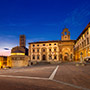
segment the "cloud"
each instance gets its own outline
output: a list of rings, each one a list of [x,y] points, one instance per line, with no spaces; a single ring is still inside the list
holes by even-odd
[[[4,48],[4,50],[9,50],[9,48]]]
[[[15,36],[11,35],[8,35],[4,36],[0,36],[0,55],[10,55],[10,54],[12,47],[15,47],[18,43],[18,41],[17,41]],[[6,49],[7,49],[7,50],[6,51]]]

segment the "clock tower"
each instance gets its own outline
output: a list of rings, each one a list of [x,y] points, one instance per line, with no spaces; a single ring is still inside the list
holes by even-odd
[[[62,33],[61,39],[62,41],[65,40],[70,40],[70,33],[67,28],[65,28]]]

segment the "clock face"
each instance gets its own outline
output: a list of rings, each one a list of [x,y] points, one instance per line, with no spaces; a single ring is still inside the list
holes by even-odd
[[[65,38],[67,38],[66,35]]]

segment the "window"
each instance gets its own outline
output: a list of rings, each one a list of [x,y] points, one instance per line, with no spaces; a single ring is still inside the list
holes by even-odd
[[[82,48],[84,46],[82,41]]]
[[[45,46],[45,44],[42,45]]]
[[[51,54],[50,56],[49,54],[49,60],[53,59],[52,58]]]
[[[32,46],[35,47],[35,45]]]
[[[20,57],[20,60],[24,60],[24,57]]]
[[[66,35],[67,35],[67,32],[63,33]]]
[[[60,54],[60,59],[62,59],[62,54]]]
[[[3,64],[6,65],[7,65],[7,62],[4,61]]]
[[[39,49],[37,49],[37,52],[39,52]]]
[[[37,59],[39,59],[39,55],[38,54]]]
[[[57,59],[56,55],[55,54],[54,59]]]
[[[56,45],[56,44],[57,43],[53,44]]]
[[[43,52],[45,52],[45,49],[43,49]]]
[[[88,32],[87,30],[87,34],[88,36]]]
[[[14,57],[12,57],[12,60],[14,60]]]
[[[87,44],[89,44],[89,38],[87,38]]]
[[[56,53],[56,48],[54,50]]]
[[[62,51],[60,48],[60,53]]]
[[[33,49],[33,52],[35,52],[35,49]]]
[[[35,59],[35,55],[33,55],[33,59]]]
[[[80,49],[81,47],[81,42],[80,44]]]
[[[86,33],[85,36],[86,38]]]
[[[15,57],[15,60],[17,60],[17,57]]]
[[[24,40],[20,40],[23,42],[24,42]]]
[[[84,40],[84,46],[86,46],[86,40]]]
[[[70,56],[71,60],[72,58],[72,53]]]
[[[48,45],[51,46],[51,44]]]
[[[71,51],[72,53],[72,48]]]
[[[51,49],[48,50],[51,52]]]
[[[39,46],[38,44],[37,46]]]

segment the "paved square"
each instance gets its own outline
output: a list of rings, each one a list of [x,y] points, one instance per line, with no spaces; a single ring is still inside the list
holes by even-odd
[[[65,64],[61,65],[47,65],[33,66],[24,68],[20,68],[4,70],[0,70],[0,90],[21,90],[19,89],[24,90],[67,90],[65,89],[70,90],[90,90],[90,65],[84,66],[80,66],[76,67],[75,64]]]

